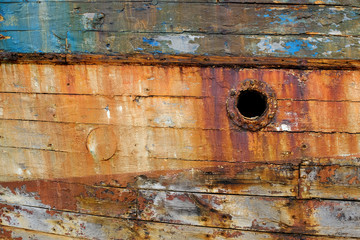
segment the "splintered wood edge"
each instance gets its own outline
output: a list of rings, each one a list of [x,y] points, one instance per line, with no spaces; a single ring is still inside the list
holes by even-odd
[[[360,59],[325,59],[303,58],[289,58],[267,57],[254,57],[232,56],[200,56],[192,55],[142,54],[118,55],[79,54],[38,53],[26,53],[4,52],[0,52],[0,63],[39,64],[93,64],[91,65],[102,64],[119,65],[126,64],[149,65],[158,65],[211,66],[215,66],[251,68],[273,68],[278,69],[282,68],[293,69],[327,69],[356,70],[360,69]]]

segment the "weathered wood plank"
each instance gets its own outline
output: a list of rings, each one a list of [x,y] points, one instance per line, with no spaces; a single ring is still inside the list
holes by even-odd
[[[264,81],[273,88],[278,99],[303,100],[354,101],[360,101],[360,71],[326,70],[299,70],[277,69],[253,69],[210,67],[152,66],[122,65],[56,65],[22,64],[1,64],[0,79],[0,92],[48,93],[57,94],[78,94],[115,96],[119,95],[138,96],[208,97],[213,96],[224,102],[229,95],[230,89],[235,88],[242,81],[246,79],[256,79]]]
[[[30,2],[32,3],[2,4],[1,8],[3,13],[2,30],[7,31],[12,30],[22,31],[51,29],[54,35],[65,40],[67,31],[81,31],[96,30],[116,32],[155,33],[182,33],[186,32],[197,33],[208,33],[260,35],[297,35],[301,34],[322,35],[359,36],[360,20],[360,12],[358,8],[345,7],[311,6],[284,6],[244,4],[215,4],[168,2],[164,3],[159,2],[155,5],[150,3],[138,2],[109,2],[105,3],[88,2],[84,3],[70,2]],[[181,39],[169,38],[173,45]],[[62,14],[50,14],[57,11]],[[157,39],[154,39],[152,44],[156,44]]]
[[[119,236],[122,236],[126,239],[135,239],[138,234],[133,228],[134,222],[124,220],[115,218],[108,218],[96,216],[57,211],[50,210],[45,208],[38,208],[7,204],[2,203],[0,210],[0,218],[1,224],[5,226],[21,228],[48,233],[68,236],[78,238],[103,239],[115,239]]]
[[[227,56],[256,57],[278,57],[283,58],[287,57],[337,59],[359,59],[360,54],[359,41],[360,37],[326,36],[301,36],[255,35],[231,35],[192,33],[173,34],[147,33],[126,33],[91,31],[69,31],[66,38],[60,37],[60,39],[50,36],[48,31],[9,31],[0,33],[4,40],[0,40],[0,49],[9,52],[21,52],[25,53],[38,52],[65,53],[67,48],[71,53],[121,54],[188,54],[202,56]],[[32,42],[28,39],[37,39],[37,41]]]
[[[47,180],[69,183],[78,183],[86,185],[96,185],[114,187],[126,187],[165,190],[179,190],[197,192],[207,192],[258,195],[285,196],[296,196],[298,167],[290,165],[280,165],[252,163],[234,163],[203,161],[186,161],[171,159],[120,157],[116,154],[111,160],[96,162],[89,154],[61,153],[57,152],[10,148],[2,147],[0,152],[1,166],[1,185],[5,187],[10,186],[13,192],[18,191],[5,182],[19,182],[14,187],[30,184],[29,189],[36,187],[36,180]],[[33,192],[39,192],[36,188]],[[4,196],[3,200],[8,201]]]
[[[214,228],[202,227],[183,225],[169,224],[149,222],[138,222],[139,226],[145,229],[148,235],[144,235],[150,239],[170,239],[175,240],[192,239],[196,240],[211,239],[226,239],[257,240],[301,240],[305,239],[310,240],[330,240],[335,238],[330,237],[295,234],[272,233],[266,232],[260,232],[228,229]],[[355,238],[348,238],[336,237],[336,239],[346,240],[357,239]]]
[[[70,237],[52,234],[40,232],[38,231],[26,230],[24,229],[5,226],[0,225],[0,238],[5,240],[16,239],[23,240],[27,239],[46,240],[50,239],[59,240],[60,240],[82,239],[80,238]]]
[[[173,2],[186,3],[190,4],[193,3],[236,3],[238,4],[243,3],[260,4],[289,5],[318,5],[339,6],[360,6],[357,0],[320,0],[322,1],[316,0],[195,0],[197,1],[191,0],[158,0],[156,3],[151,0],[131,0],[134,2],[151,3],[155,5],[159,3]],[[109,0],[39,0],[29,0],[26,2],[105,2],[110,3],[115,1]],[[16,3],[21,2],[24,0],[3,0],[4,3]],[[119,0],[115,2],[127,2],[124,0]]]
[[[281,232],[346,237],[358,237],[358,210],[360,206],[358,202],[325,201],[313,200],[306,201],[302,200],[294,200],[283,198],[274,198],[219,195],[206,195],[187,193],[142,191],[139,200],[140,219],[147,220],[198,226],[213,226],[223,228],[258,231]],[[137,222],[126,220],[50,210],[47,209],[1,203],[0,218],[4,226],[15,227],[50,233],[79,237],[107,239],[112,239],[115,233],[122,236],[142,236],[146,228],[146,222],[137,226]],[[114,228],[120,230],[114,232]],[[141,227],[144,223],[145,228]]]
[[[110,97],[91,95],[65,95],[10,93],[0,93],[0,119],[37,120],[43,121],[77,123],[102,124],[109,124],[132,127],[161,127],[184,128],[215,129],[222,129],[233,128],[233,125],[229,125],[224,96],[201,98],[150,97],[138,98],[127,96]],[[272,131],[286,131],[293,132],[303,131],[326,132],[339,132],[360,133],[360,102],[328,101],[309,100],[300,101],[280,100],[278,104],[277,116],[265,130]],[[200,112],[208,112],[208,114],[197,114]],[[213,120],[217,114],[217,121]],[[342,116],[338,118],[333,116]]]
[[[136,209],[137,193],[130,189],[113,188],[109,187],[92,186],[70,182],[70,183],[60,181],[36,180],[31,181],[20,181],[16,182],[0,183],[0,201],[5,203],[12,204],[45,208],[50,208],[56,210],[68,211],[87,214],[112,217],[133,218],[136,216]]]
[[[329,240],[334,238],[328,237],[323,237],[275,233],[271,233],[239,230],[203,227],[191,226],[139,221],[124,220],[86,215],[76,215],[71,213],[67,213],[52,211],[45,212],[45,210],[41,209],[11,205],[2,205],[6,209],[0,214],[1,219],[8,217],[6,222],[5,220],[3,225],[10,225],[13,227],[5,226],[0,226],[0,233],[5,237],[21,237],[34,236],[34,232],[39,236],[51,236],[51,239],[68,239],[69,237],[61,237],[54,234],[67,234],[72,239],[78,234],[79,238],[96,239],[119,239],[119,235],[124,239],[194,239],[253,239],[257,240],[268,239],[280,240],[281,239],[298,240],[306,238],[312,240]],[[4,211],[14,208],[16,212],[23,213],[23,215],[17,215]],[[36,232],[27,230],[26,228],[33,228],[34,225],[37,229]],[[36,222],[23,220],[31,220],[34,215],[38,218]],[[338,238],[336,239],[350,239],[348,238]],[[44,222],[44,226],[39,225]]]
[[[243,164],[196,163],[170,163],[164,160],[153,160],[153,166],[147,168],[141,167],[131,169],[128,162],[123,161],[124,166],[120,169],[112,169],[111,173],[95,175],[87,175],[90,173],[84,173],[80,176],[74,176],[67,172],[56,173],[48,180],[47,176],[34,174],[26,178],[23,174],[13,173],[13,177],[19,177],[15,180],[6,179],[0,182],[0,201],[16,204],[43,207],[49,205],[58,210],[74,211],[99,215],[129,217],[133,216],[134,192],[135,189],[172,190],[194,192],[257,195],[282,196],[296,196],[298,181],[298,167],[290,165],[256,164],[250,163]],[[31,167],[25,166],[27,172],[32,171]],[[12,170],[10,165],[6,171],[11,174]],[[170,165],[167,169],[163,169],[165,164]],[[117,187],[127,187],[128,189],[121,189]],[[115,206],[111,213],[112,206]]]
[[[140,213],[140,219],[150,220],[173,223],[226,228],[245,229],[251,229],[267,231],[301,233],[305,234],[307,233],[334,236],[355,237],[359,237],[359,215],[358,217],[360,202],[323,201],[315,200],[306,201],[302,200],[293,200],[281,198],[252,197],[223,195],[211,195],[171,192],[140,191],[139,207]]]
[[[305,165],[301,167],[300,176],[301,174],[300,196],[303,198],[316,198],[339,199],[349,199],[360,200],[360,184],[359,179],[360,175],[359,166],[351,166],[329,165]]]
[[[360,60],[352,59],[324,59],[285,57],[287,58],[267,57],[250,57],[252,58],[237,56],[200,56],[188,54],[166,55],[168,54],[124,54],[112,55],[90,54],[72,54],[50,53],[30,53],[8,52],[0,52],[0,63],[33,64],[63,64],[72,65],[76,64],[97,65],[123,65],[125,64],[155,66],[191,66],[204,67],[209,66],[214,67],[219,66],[223,67],[244,68],[273,69],[290,69],[313,70],[321,69],[322,70],[356,70],[360,69]]]
[[[359,157],[360,134],[338,133],[296,132],[267,132],[263,131],[253,132],[225,129],[220,130],[160,128],[127,127],[107,126],[88,124],[72,124],[49,122],[23,121],[12,120],[0,120],[0,145],[6,147],[37,149],[62,152],[92,154],[95,162],[109,159],[117,153],[119,157],[149,157],[167,159],[208,160],[234,162],[268,161],[295,162],[306,157],[344,157],[348,156]]]

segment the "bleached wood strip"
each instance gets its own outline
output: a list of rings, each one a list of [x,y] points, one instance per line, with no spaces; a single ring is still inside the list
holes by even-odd
[[[255,132],[226,129],[218,130],[141,127],[122,127],[105,125],[83,124],[10,120],[0,120],[0,146],[27,149],[35,149],[62,152],[87,154],[93,157],[95,162],[110,159],[115,153],[122,157],[140,158],[144,157],[168,159],[204,160],[234,162],[261,162],[265,161],[274,162],[278,161],[285,162],[298,162],[301,158],[342,157],[359,157],[360,134],[342,133],[294,132],[267,132],[263,131]]]
[[[77,239],[81,239],[83,238],[78,238],[66,236],[52,234],[36,231],[28,230],[20,228],[11,227],[5,226],[0,225],[0,238],[4,240],[22,239],[26,239],[47,240],[51,239],[56,240],[68,240]]]
[[[280,198],[275,198],[239,196],[208,194],[199,194],[171,192],[140,191],[139,206],[140,213],[139,217],[140,219],[190,225],[238,229],[252,229],[276,232],[287,232],[305,234],[347,237],[359,237],[359,214],[360,202],[332,201],[310,200],[299,200]]]
[[[217,99],[213,97],[205,98],[194,98],[184,97],[178,98],[157,96],[137,98],[129,96],[112,97],[89,95],[65,95],[10,93],[0,93],[0,119],[35,120],[56,122],[116,125],[120,127],[161,127],[207,129],[220,129],[237,128],[229,120],[226,109],[225,99]],[[265,131],[278,131],[297,132],[302,131],[325,132],[343,132],[356,133],[360,132],[360,102],[341,102],[311,100],[301,101],[279,100],[275,119]]]
[[[110,218],[87,215],[79,215],[71,213],[52,211],[47,212],[43,209],[34,208],[11,205],[1,205],[5,210],[12,209],[21,214],[13,214],[10,212],[1,212],[0,217],[2,219],[8,218],[4,221],[4,225],[12,225],[10,226],[0,226],[0,233],[2,237],[15,236],[33,236],[32,232],[39,235],[36,237],[46,236],[50,236],[54,239],[72,239],[76,237],[83,239],[116,239],[120,236],[126,239],[152,239],[156,240],[160,238],[177,240],[188,239],[193,239],[197,240],[204,239],[216,239],[220,238],[243,239],[250,239],[261,240],[265,239],[276,240],[284,239],[299,240],[303,239],[305,236],[300,235],[264,232],[238,230],[191,226],[187,225],[171,224],[142,221],[125,220]],[[329,240],[334,238],[322,236],[306,236],[306,239],[315,240]],[[57,235],[49,235],[49,233],[68,235],[62,238]],[[40,230],[32,230],[30,231],[26,228],[35,228]],[[337,239],[347,240],[350,238],[345,238],[337,237]],[[35,216],[37,217],[36,221],[30,221]]]

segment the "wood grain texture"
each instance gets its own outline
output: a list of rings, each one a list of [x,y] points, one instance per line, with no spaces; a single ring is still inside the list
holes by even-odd
[[[138,207],[139,211],[138,219],[142,222],[130,220],[51,210],[43,208],[1,203],[0,218],[4,226],[28,229],[47,233],[94,239],[113,239],[117,236],[123,236],[127,239],[139,239],[143,236],[169,231],[171,225],[160,230],[154,229],[157,221],[185,225],[179,228],[188,228],[187,236],[198,232],[194,226],[227,227],[225,231],[217,228],[218,232],[213,237],[207,236],[211,239],[218,237],[221,232],[231,234],[231,229],[272,232],[278,232],[333,236],[344,237],[357,237],[358,214],[359,202],[348,202],[309,200],[297,200],[282,198],[255,197],[223,195],[209,195],[188,193],[170,192],[140,191]],[[263,234],[267,237],[271,236],[270,232]],[[146,231],[148,223],[151,231]],[[202,233],[211,232],[209,228]],[[291,239],[291,235],[287,235],[287,239]]]
[[[300,194],[302,198],[317,198],[340,199],[360,200],[359,181],[359,166],[343,166],[333,164],[335,165],[307,165],[302,167],[300,171],[301,179],[301,183]]]
[[[48,240],[48,239],[61,240],[82,239],[80,238],[63,236],[59,235],[51,234],[46,233],[37,231],[23,229],[21,228],[17,228],[5,226],[0,225],[0,238],[5,240],[16,239],[23,240],[27,239]]]
[[[157,96],[180,97],[196,97],[201,98],[215,96],[221,101],[228,97],[230,89],[235,88],[245,79],[256,79],[264,81],[275,90],[277,99],[290,100],[351,101],[360,101],[359,91],[360,87],[358,80],[360,76],[360,71],[334,70],[307,70],[253,69],[225,67],[193,67],[171,66],[105,65],[70,65],[6,64],[1,64],[0,85],[0,92],[21,93],[41,93],[82,95],[133,96],[146,97]]]
[[[45,30],[43,26],[51,26],[53,31],[67,30],[72,31],[98,30],[107,32],[162,33],[209,33],[259,35],[298,35],[302,34],[323,35],[359,36],[359,9],[350,7],[306,6],[299,5],[295,6],[284,6],[241,4],[217,4],[166,2],[166,3],[159,2],[155,5],[142,2],[110,2],[106,4],[93,2],[77,3],[50,3],[35,3],[7,4],[1,5],[4,13],[2,25],[2,30],[24,30],[28,31]],[[8,14],[13,14],[12,24],[7,24]],[[50,11],[62,11],[61,14],[51,15]],[[41,13],[39,15],[31,14],[35,12]],[[156,38],[152,44],[156,45]]]
[[[22,93],[0,93],[0,107],[2,111],[0,119],[33,120],[53,122],[72,123],[107,124],[125,127],[162,127],[204,129],[217,129],[236,128],[229,123],[225,105],[226,99],[215,98],[211,96],[194,98],[190,97],[153,96],[149,97],[118,96],[112,97],[107,96],[85,95],[32,94]],[[278,101],[278,108],[276,118],[265,130],[270,131],[309,132],[337,132],[360,133],[360,101],[325,101],[314,100],[294,101],[285,99]],[[219,115],[217,123],[212,120],[214,112],[207,107],[212,106]],[[206,115],[198,115],[197,112],[206,112],[206,108],[210,112]]]
[[[347,6],[305,5],[287,5],[224,3],[205,3],[164,2],[160,1],[156,4],[140,2],[109,2],[105,4],[93,2],[50,2],[4,3],[1,7],[2,19],[0,31],[1,36],[0,49],[7,52],[86,53],[113,54],[132,54],[136,53],[149,54],[182,54],[220,56],[233,56],[256,57],[260,56],[279,57],[294,57],[352,59],[359,59],[359,8]],[[50,14],[55,11],[62,14]]]
[[[197,0],[196,3],[253,3],[260,4],[289,5],[298,5],[300,4],[305,5],[317,5],[340,6],[360,6],[357,0],[320,0],[322,1],[316,0]],[[189,3],[195,3],[191,0],[159,0],[156,2],[149,0],[132,0],[132,2],[153,3],[153,4],[170,2]],[[77,1],[71,0],[41,0],[41,2],[90,2],[87,0],[75,0]],[[3,0],[4,3],[17,3],[22,2],[22,0]],[[96,0],[96,2],[103,2],[107,3],[111,2],[115,2],[110,0]],[[37,0],[29,0],[26,2],[40,2]],[[118,0],[117,2],[127,2],[122,0]]]
[[[284,58],[270,57],[250,57],[252,58],[237,56],[200,56],[188,54],[166,55],[168,54],[126,54],[110,55],[88,54],[34,53],[4,52],[0,52],[0,63],[33,64],[61,64],[72,65],[76,64],[97,65],[122,65],[127,64],[147,66],[195,66],[199,67],[214,66],[245,68],[272,69],[290,69],[313,70],[321,69],[322,70],[355,70],[360,69],[360,60],[352,59],[336,59],[292,58],[288,57]]]
[[[259,230],[317,234],[334,236],[357,237],[357,224],[358,218],[357,214],[359,206],[358,202],[325,201],[313,200],[295,200],[279,198],[275,198],[220,195],[211,195],[169,192],[140,191],[140,195],[143,199],[139,200],[140,204],[140,217],[149,220],[195,225],[213,226],[227,228],[254,229]]]
[[[225,229],[193,226],[141,221],[137,221],[114,219],[88,215],[79,217],[80,220],[84,220],[98,227],[96,231],[91,231],[92,226],[89,224],[77,224],[76,220],[79,216],[69,213],[51,211],[44,213],[41,209],[16,206],[16,211],[25,213],[23,219],[19,215],[14,216],[6,212],[1,214],[0,217],[10,217],[14,220],[27,219],[33,215],[39,217],[38,222],[45,221],[47,217],[54,221],[49,223],[50,226],[37,227],[40,231],[28,230],[29,224],[23,221],[17,224],[13,223],[8,225],[15,225],[18,227],[8,226],[0,226],[0,236],[5,239],[13,239],[16,237],[19,239],[28,239],[28,237],[34,237],[38,239],[71,239],[77,239],[76,234],[81,235],[80,239],[120,239],[132,239],[136,240],[145,239],[194,239],[198,240],[203,239],[249,239],[262,240],[267,239],[278,240],[282,239],[297,240],[305,239],[316,240],[329,240],[334,238],[330,237],[292,234],[274,233],[249,231],[229,229]],[[55,235],[61,233],[67,230],[70,237]],[[15,205],[3,205],[6,210],[11,209]],[[115,232],[106,230],[112,227],[119,230]],[[353,238],[337,237],[336,239],[348,240]],[[173,234],[180,232],[182,234]]]
[[[274,132],[250,132],[234,130],[213,130],[162,128],[131,128],[110,126],[115,135],[117,143],[117,152],[113,157],[117,162],[124,157],[130,157],[170,159],[201,160],[233,162],[249,162],[253,161],[260,162],[264,161],[275,162],[299,162],[302,157],[334,157],[359,156],[359,134],[339,133],[293,132],[284,131]],[[67,153],[90,154],[86,143],[88,134],[93,130],[102,126],[91,124],[72,124],[45,122],[8,120],[1,120],[0,125],[1,136],[0,141],[1,146],[6,147],[43,150]],[[94,164],[100,162],[96,158]],[[101,144],[108,145],[105,141]]]

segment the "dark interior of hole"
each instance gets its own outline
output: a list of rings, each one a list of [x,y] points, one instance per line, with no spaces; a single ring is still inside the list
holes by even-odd
[[[267,98],[265,95],[258,91],[254,90],[244,90],[246,91],[241,91],[238,99],[237,106],[237,107],[239,111],[244,117],[251,118],[262,116],[261,115],[266,111],[267,107]]]

